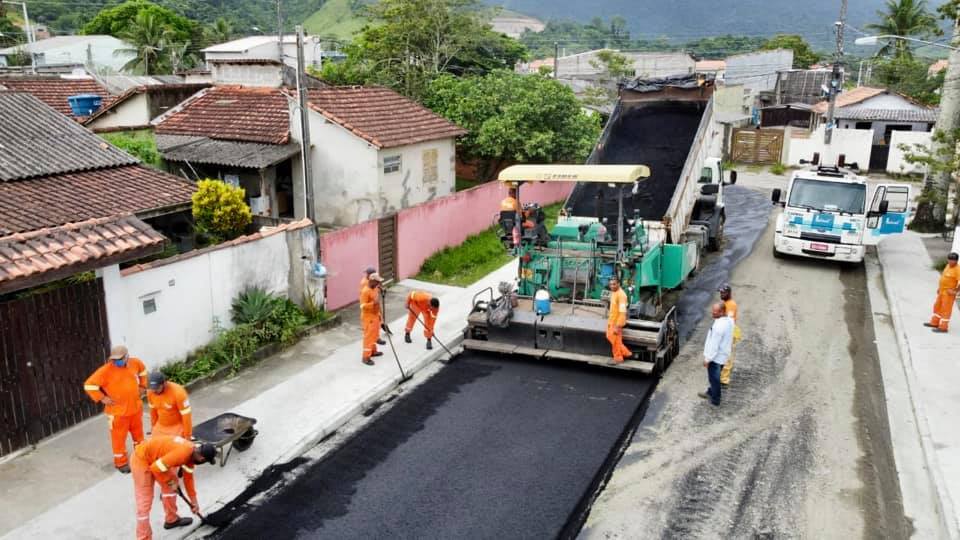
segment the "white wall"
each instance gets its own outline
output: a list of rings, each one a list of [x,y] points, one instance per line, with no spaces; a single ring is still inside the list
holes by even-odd
[[[378,156],[379,200],[377,206],[380,215],[388,214],[453,192],[455,188],[455,145],[453,137],[395,148],[381,149]],[[401,171],[385,174],[383,170],[384,157],[401,155]],[[436,151],[436,180],[425,183],[425,175],[434,172],[425,170],[425,160],[431,151]]]
[[[932,139],[932,133],[915,131],[910,132],[904,131],[896,131],[892,133],[888,160],[886,171],[892,174],[922,174],[924,171],[922,165],[912,164],[906,161],[905,156],[907,152],[898,147],[905,144],[910,152],[917,152],[915,145],[920,145],[929,149]]]
[[[810,160],[815,152],[820,153],[821,163],[829,165],[836,163],[838,156],[844,154],[846,163],[856,163],[863,169],[869,167],[873,136],[873,130],[837,129],[833,130],[832,141],[828,148],[824,144],[824,126],[809,134],[809,138],[791,138],[789,145],[789,155],[786,165],[799,165],[799,159]],[[793,133],[807,133],[799,130]]]
[[[279,88],[283,82],[281,66],[277,64],[273,65],[213,63],[211,67],[212,80],[218,84],[236,84],[248,86]]]
[[[731,56],[726,59],[726,70],[724,76],[725,84],[741,84],[751,92],[766,91],[774,90],[777,80],[777,70],[792,69],[793,51],[785,49],[770,50]]]
[[[310,265],[300,262],[300,255],[316,256],[315,247],[311,252],[310,237],[315,246],[316,238],[311,227],[299,230],[277,233],[235,245],[223,245],[165,261],[148,264],[145,269],[130,268],[122,272],[115,266],[100,270],[105,290],[108,324],[112,343],[127,345],[133,354],[143,358],[149,367],[160,366],[186,357],[190,353],[214,339],[216,324],[224,328],[231,328],[230,313],[231,303],[241,291],[254,286],[285,296],[292,287],[302,295],[302,274]],[[143,302],[149,299],[156,301],[156,311],[145,315]],[[294,246],[293,257],[288,247],[288,240]],[[291,258],[296,258],[295,267],[291,269]]]
[[[885,121],[874,121],[870,123],[874,134],[873,139],[873,144],[877,145],[884,144],[889,144],[889,141],[884,141],[884,136],[888,125],[902,126],[907,125],[911,127],[910,132],[923,132],[928,131],[929,123],[925,122],[907,122]],[[856,129],[856,124],[861,121],[846,119],[840,119],[837,124],[844,129]]]
[[[92,130],[120,127],[137,127],[148,126],[150,122],[148,95],[144,92],[136,95],[128,99],[110,111],[106,113],[86,126]]]
[[[886,93],[869,98],[850,107],[875,109],[922,110],[924,108],[914,103],[899,95]]]

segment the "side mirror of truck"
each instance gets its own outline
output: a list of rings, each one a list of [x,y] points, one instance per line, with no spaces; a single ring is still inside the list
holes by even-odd
[[[726,184],[732,185],[736,184],[737,178],[737,171],[730,171],[729,176],[729,180]]]
[[[772,190],[771,202],[774,204],[780,204],[781,193],[781,189],[777,188],[776,188]]]
[[[879,204],[879,214],[883,215],[888,213],[889,207],[889,201],[887,200],[881,200]]]
[[[700,191],[702,195],[715,195],[719,192],[720,186],[719,184],[703,184]]]

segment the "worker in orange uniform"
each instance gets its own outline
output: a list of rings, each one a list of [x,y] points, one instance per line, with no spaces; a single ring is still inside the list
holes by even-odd
[[[947,258],[947,264],[942,273],[939,282],[936,301],[933,307],[933,314],[930,321],[923,324],[932,328],[933,332],[942,333],[948,332],[949,323],[960,284],[960,266],[958,266],[958,254],[952,251]]]
[[[360,291],[361,297],[364,289],[368,286],[369,280],[370,275],[376,272],[375,268],[369,265],[366,269],[360,283]],[[379,329],[378,332],[378,337],[376,343],[379,345],[385,345],[386,343],[383,339],[379,337]],[[361,318],[361,324],[362,322],[362,316]]]
[[[433,331],[439,311],[440,301],[427,292],[423,291],[413,291],[408,295],[406,304],[408,311],[408,316],[405,329],[405,334],[404,338],[406,343],[413,343],[410,334],[413,329],[415,323],[421,314],[423,315],[422,323],[424,327],[424,335],[426,339],[426,350],[432,350],[432,343]]]
[[[173,382],[167,381],[163,373],[159,371],[152,371],[148,377],[148,386],[147,399],[150,410],[152,436],[162,435],[179,436],[189,439],[192,435],[192,416],[188,393],[182,386]]]
[[[119,345],[112,348],[108,360],[84,382],[84,390],[96,402],[102,403],[105,407],[104,412],[108,419],[115,467],[122,473],[130,473],[126,449],[126,435],[131,434],[135,446],[144,440],[143,434],[141,389],[147,388],[147,370],[141,359],[130,357],[127,347]]]
[[[176,501],[178,487],[177,468],[181,469],[185,488],[190,501],[191,511],[198,516],[199,510],[194,480],[194,465],[203,463],[216,464],[216,448],[210,443],[196,443],[179,436],[156,435],[136,447],[132,460],[132,469],[135,492],[136,516],[136,539],[141,540],[148,540],[152,538],[152,530],[150,524],[150,513],[154,496],[154,481],[160,484],[161,498],[165,513],[164,530],[191,525],[193,519],[188,517],[178,517]]]
[[[610,303],[608,321],[606,336],[612,347],[613,364],[619,364],[623,362],[626,357],[631,357],[633,353],[623,344],[623,330],[626,324],[626,320],[628,308],[628,301],[627,296],[620,286],[618,279],[614,279],[609,280],[610,298]]]
[[[382,279],[378,273],[374,272],[368,276],[368,285],[361,294],[360,299],[361,322],[363,334],[363,341],[362,362],[367,365],[374,365],[373,357],[381,356],[383,353],[377,350],[377,342],[380,329],[389,332],[382,320],[382,314],[380,290]]]
[[[718,290],[726,315],[732,319],[734,323],[732,344],[730,353],[720,373],[720,384],[726,386],[730,384],[730,378],[733,367],[735,355],[735,347],[742,337],[740,329],[737,324],[738,306],[735,300],[732,299],[732,287],[728,284],[723,284]]]
[[[532,220],[528,219],[527,213],[523,211],[520,203],[517,198],[517,188],[511,187],[508,192],[508,196],[502,200],[500,206],[501,212],[512,211],[518,215],[517,222],[521,224],[524,229],[531,229],[535,227],[535,224]]]

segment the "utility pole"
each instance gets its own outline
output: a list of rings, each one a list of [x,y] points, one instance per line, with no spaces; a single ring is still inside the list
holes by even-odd
[[[825,145],[830,145],[832,138],[832,132],[834,128],[834,116],[836,96],[842,90],[841,69],[841,63],[843,55],[843,33],[847,10],[847,0],[842,0],[840,16],[840,20],[835,24],[837,37],[836,49],[836,56],[833,66],[830,88],[827,123],[825,128],[824,141]]]
[[[554,46],[555,51],[554,60],[554,79],[559,79],[559,43],[555,41]]]
[[[858,87],[862,86],[863,64],[865,63],[862,61],[860,61],[859,66],[857,78],[857,87]]]
[[[951,135],[960,127],[960,51],[955,49],[950,52],[948,64],[941,93],[940,111],[935,127],[935,132],[941,132],[948,136],[948,140],[952,139]],[[945,197],[949,192],[949,187],[952,181],[951,172],[945,171],[928,178],[924,191],[936,187]],[[956,47],[960,46],[960,19],[955,19],[951,46]],[[939,222],[939,217],[942,213],[934,212],[935,220]],[[934,155],[940,155],[934,142]]]
[[[315,222],[314,191],[311,160],[312,156],[310,141],[309,122],[308,92],[304,82],[304,39],[302,26],[296,25],[297,60],[297,72],[296,76],[300,118],[301,142],[301,154],[304,183],[306,217]]]
[[[283,34],[282,16],[281,7],[281,0],[276,0],[277,18],[278,47],[278,59],[282,64],[284,61]]]

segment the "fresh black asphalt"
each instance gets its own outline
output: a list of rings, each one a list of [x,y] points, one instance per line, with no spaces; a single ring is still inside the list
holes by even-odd
[[[553,538],[561,531],[654,383],[650,380],[609,371],[468,353],[410,392],[345,445],[311,467],[274,496],[217,535],[221,538]]]

